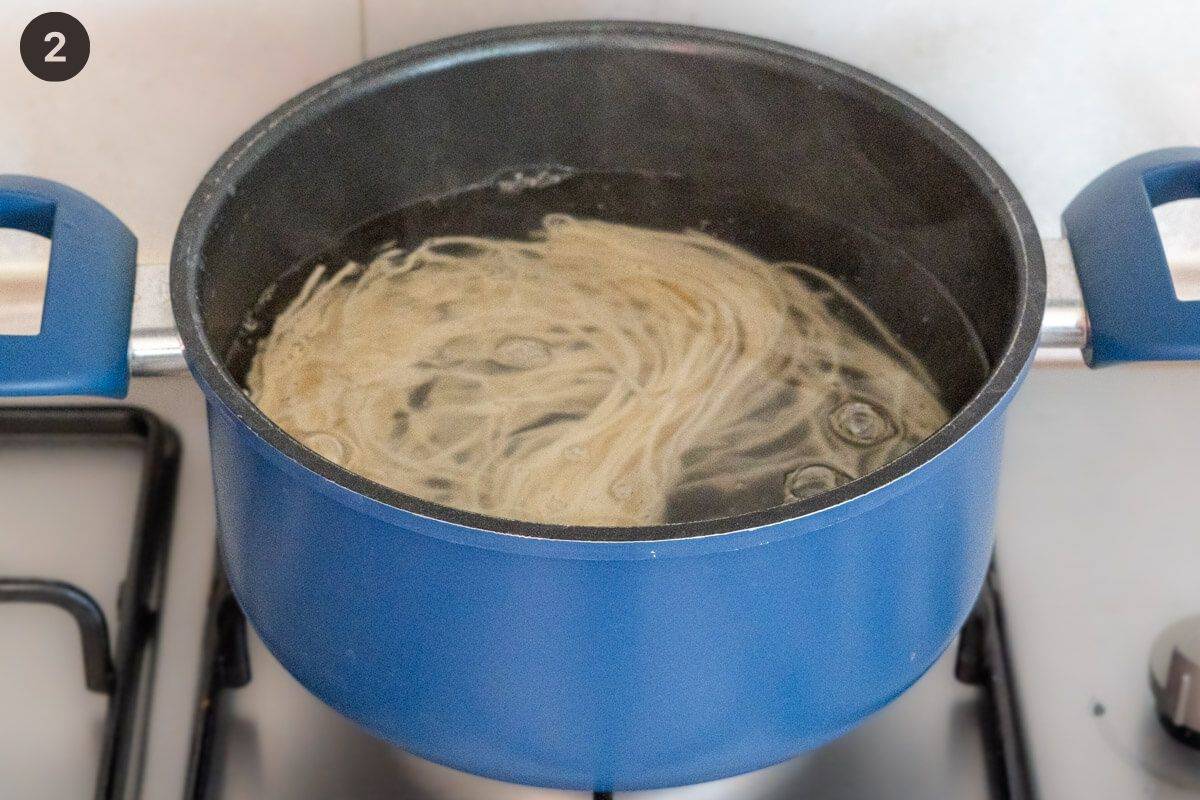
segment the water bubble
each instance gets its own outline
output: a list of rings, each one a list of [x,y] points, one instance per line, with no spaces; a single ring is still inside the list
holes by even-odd
[[[836,408],[830,416],[830,421],[835,433],[846,442],[862,446],[876,444],[889,438],[895,433],[895,428],[889,419],[879,410],[867,402],[856,400],[844,403]]]
[[[785,502],[799,501],[822,494],[850,481],[851,477],[841,470],[825,464],[809,464],[797,469],[786,476],[784,490]]]
[[[543,341],[532,337],[514,336],[504,337],[495,347],[492,356],[492,360],[504,367],[515,369],[532,369],[542,367],[548,364],[551,358],[551,353],[549,345]]]
[[[435,354],[438,359],[451,364],[456,364],[479,355],[481,347],[477,337],[470,334],[455,336],[447,340],[436,349]]]
[[[500,173],[494,179],[496,188],[503,194],[515,194],[526,190],[547,188],[561,182],[566,178],[573,174],[574,170],[568,167],[554,166],[527,171],[523,170],[511,170]]]
[[[616,499],[621,501],[629,499],[633,495],[634,487],[632,481],[626,480],[619,480],[610,485],[609,493]]]
[[[341,463],[346,453],[346,449],[343,443],[336,437],[327,433],[313,433],[303,438],[302,443],[307,447],[327,459],[336,463]]]

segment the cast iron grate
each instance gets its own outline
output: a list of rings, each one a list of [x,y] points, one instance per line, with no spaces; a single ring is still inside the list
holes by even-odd
[[[981,725],[990,786],[993,795],[1000,800],[1035,800],[1033,778],[1027,750],[1010,645],[995,568],[989,572],[980,596],[960,635],[955,674],[961,682],[981,687],[983,695]]]
[[[1009,645],[995,571],[990,573],[979,598],[960,636],[955,673],[960,682],[980,687],[981,731],[986,755],[989,796],[997,800],[1033,800],[1032,778],[1024,738]],[[200,687],[195,713],[185,800],[211,800],[215,764],[222,703],[227,690],[245,686],[251,679],[244,618],[232,595],[218,558],[210,598],[203,642]],[[593,800],[613,800],[612,792],[595,792]]]
[[[117,617],[114,643],[110,646],[109,626],[97,601],[81,588],[58,580],[32,577],[0,577],[0,602],[28,602],[54,605],[70,613],[80,629],[85,683],[88,689],[108,696],[94,798],[103,800],[125,797],[140,775],[136,757],[144,740],[148,706],[140,689],[152,663],[159,610],[165,583],[165,570],[175,499],[180,453],[177,434],[147,410],[131,407],[107,406],[36,406],[0,408],[0,443],[35,443],[64,440],[140,446],[143,454],[134,526],[125,573],[117,589]]]

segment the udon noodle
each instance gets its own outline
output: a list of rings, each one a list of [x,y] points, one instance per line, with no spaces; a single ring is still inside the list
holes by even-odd
[[[637,526],[733,514],[813,496],[870,472],[910,449],[946,422],[947,414],[925,369],[862,303],[837,281],[805,265],[769,263],[701,232],[667,232],[552,214],[528,241],[455,236],[428,239],[411,251],[388,250],[364,265],[348,263],[331,274],[319,267],[260,342],[245,383],[251,398],[276,424],[323,457],[374,481],[425,500],[503,518],[574,525]]]

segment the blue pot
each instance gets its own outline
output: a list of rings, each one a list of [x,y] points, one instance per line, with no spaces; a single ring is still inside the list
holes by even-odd
[[[376,734],[424,758],[500,779],[545,786],[603,790],[660,787],[714,779],[775,763],[836,737],[900,694],[937,659],[962,625],[981,587],[992,548],[992,522],[1005,409],[1033,357],[1044,301],[1044,264],[1036,230],[1015,188],[976,143],[927,105],[872,76],[819,55],[763,40],[695,28],[634,23],[567,23],[505,29],[438,42],[368,62],[301,95],[267,117],[232,146],[200,184],[181,223],[172,259],[172,301],[189,364],[207,397],[221,547],[235,595],[271,652],[314,694]],[[521,523],[457,511],[395,492],[345,471],[298,444],[264,417],[241,392],[229,353],[253,300],[289,266],[339,240],[340,231],[417,198],[441,195],[521,164],[561,164],[593,171],[686,175],[701,185],[764,198],[764,208],[801,208],[811,227],[753,219],[741,231],[750,248],[804,259],[841,275],[927,364],[957,412],[939,433],[884,468],[822,496],[749,514],[696,523],[605,529]],[[39,337],[0,337],[0,386],[6,394],[124,393],[134,239],[112,215],[66,186],[10,176],[0,183],[0,220],[54,238],[44,331]],[[1066,220],[1094,330],[1089,354],[1095,364],[1134,358],[1192,358],[1200,351],[1196,308],[1174,301],[1150,204],[1200,193],[1200,153],[1180,149],[1137,158],[1097,181],[1070,207]],[[613,217],[663,226],[684,224],[710,201],[703,191],[692,197],[611,197]]]

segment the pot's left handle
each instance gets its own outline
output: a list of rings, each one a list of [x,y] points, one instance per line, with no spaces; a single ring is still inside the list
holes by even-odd
[[[116,216],[90,197],[59,183],[33,177],[9,175],[0,177],[0,227],[19,229],[44,236],[52,240],[40,333],[36,335],[0,335],[0,396],[69,395],[125,397],[129,379],[128,349],[136,263],[136,237]]]

